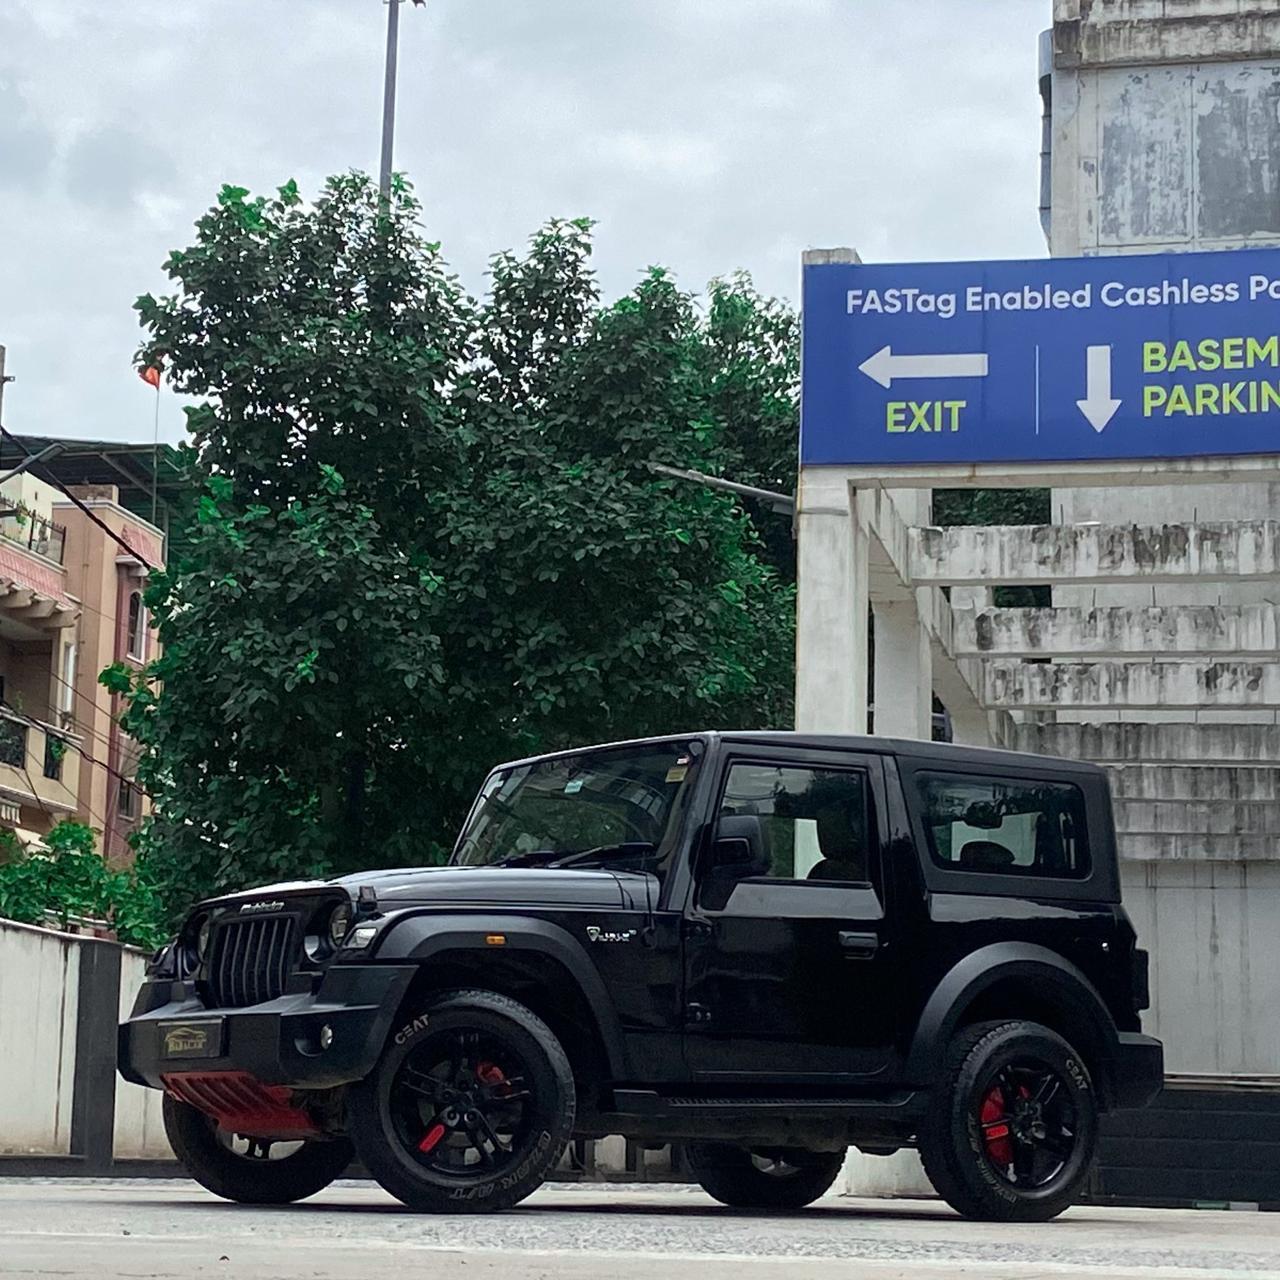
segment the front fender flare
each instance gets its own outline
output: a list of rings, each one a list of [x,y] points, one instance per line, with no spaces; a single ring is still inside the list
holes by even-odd
[[[583,946],[566,930],[550,922],[527,917],[489,914],[427,912],[400,917],[388,928],[379,941],[375,957],[378,962],[421,963],[444,952],[470,952],[476,954],[534,952],[558,960],[577,987],[595,1019],[613,1080],[629,1079],[627,1054],[618,1015],[601,976]],[[498,934],[506,939],[500,948],[493,948],[485,939]]]
[[[905,1071],[908,1080],[925,1086],[935,1082],[944,1064],[947,1047],[960,1024],[961,1017],[974,1000],[1000,983],[1012,980],[1033,983],[1039,997],[1055,1006],[1073,1021],[1084,1024],[1087,1040],[1079,1047],[1091,1050],[1098,1058],[1098,1067],[1103,1077],[1098,1083],[1106,1095],[1111,1092],[1110,1070],[1119,1050],[1118,1032],[1106,1004],[1086,975],[1075,965],[1048,948],[1030,943],[1010,941],[990,944],[960,959],[943,977],[928,1000],[918,1022],[908,1052]]]

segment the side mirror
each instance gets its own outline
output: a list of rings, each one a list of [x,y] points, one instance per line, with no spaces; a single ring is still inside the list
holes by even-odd
[[[753,860],[753,853],[750,841],[740,837],[723,837],[715,841],[711,853],[710,868],[714,870],[723,869],[727,870],[734,869],[740,870],[750,865]]]
[[[721,836],[707,848],[699,894],[699,903],[703,909],[714,911],[724,910],[735,887],[756,869],[756,858],[751,841],[744,837]]]

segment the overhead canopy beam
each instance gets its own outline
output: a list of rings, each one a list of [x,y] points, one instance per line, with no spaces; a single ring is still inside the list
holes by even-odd
[[[982,664],[982,701],[988,708],[1047,711],[1111,709],[1124,710],[1226,709],[1280,710],[1280,663],[1175,663],[1028,663],[1001,660]]]
[[[1073,525],[917,528],[910,529],[910,574],[915,585],[952,586],[978,584],[985,586],[1055,584],[1077,587],[1091,584],[1134,583],[1144,584],[1264,580],[1280,579],[1280,520],[1255,520],[1234,522],[1170,524],[1161,526]]]
[[[1270,604],[1248,605],[1180,605],[1136,607],[952,610],[952,641],[955,655],[976,658],[1029,657],[1078,657],[1083,659],[1229,656],[1237,660],[1271,660],[1280,652],[1280,609]]]

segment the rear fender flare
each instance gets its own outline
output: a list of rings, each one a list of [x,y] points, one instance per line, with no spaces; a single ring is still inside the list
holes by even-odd
[[[444,952],[470,952],[480,958],[497,950],[503,954],[533,952],[555,959],[569,974],[594,1017],[613,1079],[628,1079],[626,1048],[617,1012],[598,971],[584,948],[568,931],[552,923],[526,917],[495,915],[450,915],[433,913],[400,917],[380,939],[375,958],[380,962],[423,963]],[[492,946],[487,939],[500,934],[505,940],[499,947]]]
[[[1084,1031],[1085,1041],[1079,1048],[1092,1050],[1101,1079],[1096,1083],[1106,1097],[1111,1093],[1110,1069],[1119,1049],[1118,1030],[1101,996],[1085,974],[1074,964],[1047,948],[1030,943],[1004,942],[985,946],[959,960],[944,976],[927,1002],[917,1024],[907,1056],[906,1078],[923,1086],[935,1082],[945,1060],[946,1051],[966,1011],[975,1000],[1001,983],[1012,980],[1032,984],[1041,999],[1052,1004]]]

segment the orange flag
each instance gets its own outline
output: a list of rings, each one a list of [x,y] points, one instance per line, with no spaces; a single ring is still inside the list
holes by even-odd
[[[158,367],[152,366],[148,366],[139,370],[139,376],[150,385],[158,389],[161,378],[161,371]]]

